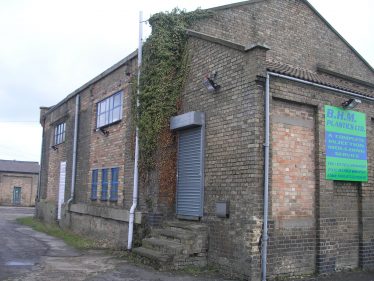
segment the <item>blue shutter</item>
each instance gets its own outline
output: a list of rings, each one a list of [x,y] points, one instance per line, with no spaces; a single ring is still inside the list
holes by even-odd
[[[91,194],[91,200],[97,200],[97,187],[98,181],[97,183],[98,179],[98,170],[96,169],[94,170],[92,170],[92,177]]]
[[[117,201],[118,199],[118,180],[119,168],[112,168],[111,171],[111,186],[110,197],[110,201]]]
[[[108,169],[102,169],[102,182],[101,199],[102,201],[106,201],[108,196]]]

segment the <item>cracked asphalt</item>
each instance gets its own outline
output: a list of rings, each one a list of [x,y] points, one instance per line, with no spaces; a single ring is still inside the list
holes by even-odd
[[[206,275],[193,276],[178,272],[160,272],[149,267],[133,264],[125,260],[116,258],[101,250],[78,251],[70,247],[60,240],[42,233],[37,232],[28,227],[17,224],[15,218],[34,215],[34,208],[10,207],[0,207],[0,235],[1,239],[0,256],[0,280],[13,281],[51,281],[55,280],[62,281],[157,281],[229,281],[218,276]],[[374,272],[343,272],[328,276],[317,277],[302,279],[292,279],[292,281],[374,281]]]

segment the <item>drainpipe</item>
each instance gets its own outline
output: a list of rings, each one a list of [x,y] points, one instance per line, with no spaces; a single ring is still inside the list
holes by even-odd
[[[137,126],[136,129],[135,152],[134,168],[133,195],[133,203],[130,210],[129,219],[128,242],[128,250],[132,250],[133,232],[134,224],[135,210],[137,206],[138,198],[138,170],[139,148],[139,131]],[[142,10],[139,13],[139,35],[138,58],[138,81],[137,97],[136,101],[138,109],[139,105],[139,96],[140,88],[139,90],[140,81],[140,77],[141,71],[140,71],[142,60],[142,47],[143,19]]]
[[[270,76],[268,72],[266,77],[265,96],[265,140],[264,147],[265,151],[264,170],[264,195],[263,218],[263,224],[262,247],[262,260],[261,264],[262,270],[262,281],[266,281],[267,263],[267,256],[268,234],[268,209],[269,187],[269,160],[270,138]]]
[[[285,75],[272,72],[267,72],[266,78],[265,95],[265,142],[264,146],[265,150],[264,173],[264,195],[263,218],[263,227],[262,244],[261,263],[262,281],[266,281],[267,265],[267,257],[268,235],[268,222],[269,180],[269,161],[270,139],[270,76],[272,76],[304,84],[309,85],[343,94],[361,99],[370,101],[374,102],[374,98],[366,96],[356,93],[349,91],[339,89],[296,78]]]
[[[71,188],[70,197],[67,202],[68,205],[71,204],[74,198],[75,183],[76,175],[76,166],[77,146],[77,142],[79,114],[79,108],[80,98],[79,93],[76,97],[75,111],[74,130],[73,149],[72,171],[71,182]]]
[[[39,171],[38,182],[36,200],[38,202],[40,202],[41,184],[41,179],[43,163],[45,161],[43,161],[45,153],[44,154],[45,136],[45,117],[43,117],[42,134],[41,154],[41,158],[40,162]]]

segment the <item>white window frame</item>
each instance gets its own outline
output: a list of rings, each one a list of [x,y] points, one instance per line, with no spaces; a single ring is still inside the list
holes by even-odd
[[[106,126],[119,121],[122,119],[123,96],[123,92],[121,91],[120,91],[101,101],[97,103],[96,110],[97,110],[96,115],[97,120],[96,121],[96,127],[99,128]]]
[[[57,124],[54,129],[54,145],[57,145],[62,143],[65,142],[66,130],[66,122],[62,122],[58,124]]]

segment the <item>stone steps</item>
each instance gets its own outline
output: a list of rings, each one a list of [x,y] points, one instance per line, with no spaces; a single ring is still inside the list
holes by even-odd
[[[159,269],[178,269],[187,266],[206,266],[207,262],[206,258],[208,247],[208,227],[200,223],[185,221],[169,221],[164,223],[162,228],[153,230],[151,236],[142,240],[142,247],[133,249],[134,254],[147,258],[151,264],[155,264]]]
[[[183,245],[180,243],[157,238],[153,237],[149,238],[142,239],[142,243],[143,247],[164,253],[176,255],[179,254],[184,254],[183,251]]]
[[[148,259],[149,262],[154,266],[158,268],[166,268],[165,265],[169,264],[172,260],[172,255],[170,255],[157,251],[143,247],[138,247],[133,249],[133,253],[137,255]]]

